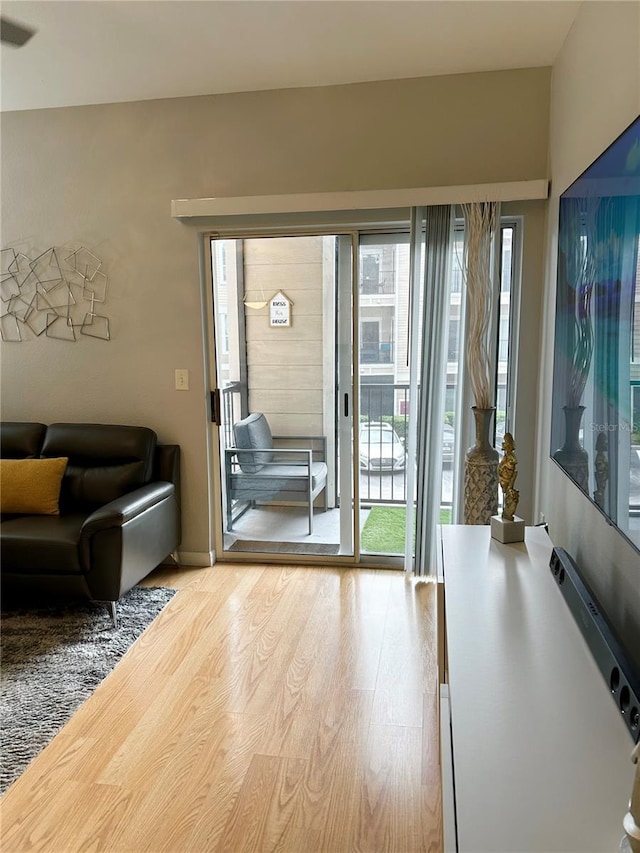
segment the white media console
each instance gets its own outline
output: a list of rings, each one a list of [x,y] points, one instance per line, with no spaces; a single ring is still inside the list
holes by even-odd
[[[630,758],[634,743],[604,680],[548,567],[553,545],[543,528],[526,528],[525,542],[506,545],[491,539],[488,526],[441,526],[438,569],[441,760],[446,853],[618,853],[635,772]]]

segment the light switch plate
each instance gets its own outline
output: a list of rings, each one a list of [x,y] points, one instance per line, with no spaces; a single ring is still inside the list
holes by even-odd
[[[189,373],[188,369],[175,369],[175,390],[189,390]]]

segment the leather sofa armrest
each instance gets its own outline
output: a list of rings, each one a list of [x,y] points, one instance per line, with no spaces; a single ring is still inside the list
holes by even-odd
[[[121,526],[132,519],[174,494],[175,490],[173,484],[165,482],[147,484],[114,500],[94,511],[84,522],[81,529],[81,537],[84,538],[104,529]]]
[[[179,540],[179,513],[173,484],[165,482],[147,484],[99,508],[86,519],[80,531],[80,559],[92,597],[98,600],[114,601],[146,575],[177,547]]]

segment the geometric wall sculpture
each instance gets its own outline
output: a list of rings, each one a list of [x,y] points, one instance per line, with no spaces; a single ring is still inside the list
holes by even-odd
[[[96,305],[105,303],[107,296],[107,277],[101,260],[84,246],[74,250],[62,247],[52,247],[32,258],[12,248],[0,249],[0,338],[5,342],[20,342],[31,336],[42,336],[70,342],[77,341],[79,335],[110,341],[109,320],[101,308],[96,312]]]

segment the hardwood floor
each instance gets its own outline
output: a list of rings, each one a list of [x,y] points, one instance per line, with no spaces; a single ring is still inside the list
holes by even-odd
[[[147,584],[179,587],[177,595],[67,725],[2,798],[2,853],[18,851],[148,851],[154,853],[273,851],[299,853],[363,851],[397,853],[441,850],[441,798],[438,763],[435,586],[389,571],[218,564],[210,569],[159,570]]]

